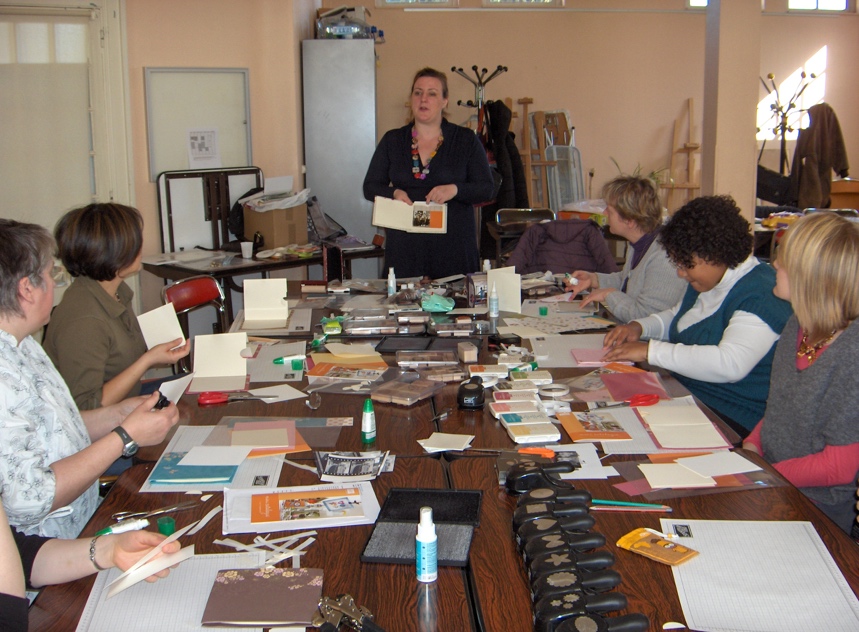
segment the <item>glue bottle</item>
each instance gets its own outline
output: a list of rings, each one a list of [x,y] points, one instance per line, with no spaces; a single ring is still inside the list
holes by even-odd
[[[363,409],[361,431],[362,444],[371,444],[375,442],[376,438],[376,420],[372,400],[368,397],[364,403]]]
[[[418,581],[428,583],[436,581],[438,575],[437,568],[437,537],[431,507],[421,507],[420,512],[420,521],[417,529],[416,542],[416,554],[417,576]]]
[[[388,296],[393,296],[397,291],[397,287],[395,273],[393,267],[389,267],[387,282],[387,292]]]
[[[488,298],[488,310],[490,318],[497,318],[499,315],[499,301],[496,289],[495,283],[493,283],[491,291]]]

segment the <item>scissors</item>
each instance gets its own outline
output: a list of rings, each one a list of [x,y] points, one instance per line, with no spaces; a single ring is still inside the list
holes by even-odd
[[[605,402],[596,402],[596,407],[600,409],[626,407],[641,407],[654,405],[659,402],[660,398],[658,394],[653,393],[651,394],[638,394],[634,395],[630,398],[623,401],[609,404]]]
[[[248,393],[231,393],[216,391],[201,392],[198,396],[198,405],[214,405],[228,403],[237,401],[254,400],[261,400],[276,399],[278,395],[255,395]]]
[[[193,500],[177,504],[164,507],[147,512],[119,512],[112,514],[112,518],[118,522],[120,521],[138,518],[144,518],[176,511],[176,512],[190,509],[200,505],[199,501]]]

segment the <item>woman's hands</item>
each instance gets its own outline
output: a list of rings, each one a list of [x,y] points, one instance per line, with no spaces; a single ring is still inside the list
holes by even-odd
[[[604,340],[604,348],[608,350],[604,356],[605,361],[622,361],[643,362],[647,360],[648,343],[639,341],[642,334],[642,326],[633,320],[630,324],[617,326],[607,334]]]
[[[603,302],[610,293],[617,291],[617,288],[600,288],[592,290],[588,296],[582,299],[581,307],[585,307],[590,304],[593,303]]]
[[[160,410],[153,409],[160,396],[157,391],[150,396],[133,398],[121,402],[118,406],[122,407],[134,402],[138,402],[137,406],[125,417],[121,424],[131,437],[141,446],[157,445],[163,441],[169,431],[179,420],[178,408],[172,403]]]
[[[190,353],[191,347],[190,340],[186,340],[183,345],[181,337],[172,341],[160,344],[153,347],[143,354],[149,368],[160,365],[170,365],[175,364]]]
[[[426,202],[429,203],[443,204],[454,198],[458,191],[458,187],[452,183],[447,185],[443,185],[437,186],[430,190],[426,197]]]
[[[437,186],[430,190],[425,199],[427,203],[443,204],[454,198],[458,192],[458,187],[453,184]],[[412,201],[406,192],[400,189],[395,189],[393,193],[393,199],[398,200],[407,204],[412,205]]]

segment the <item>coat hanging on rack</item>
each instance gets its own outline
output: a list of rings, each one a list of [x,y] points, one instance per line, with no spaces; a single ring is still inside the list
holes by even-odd
[[[830,204],[830,195],[832,172],[834,171],[841,177],[847,177],[849,168],[845,144],[838,120],[832,107],[824,102],[810,107],[808,113],[810,122],[808,127],[800,130],[798,137],[791,169],[791,177],[798,208],[828,208]]]

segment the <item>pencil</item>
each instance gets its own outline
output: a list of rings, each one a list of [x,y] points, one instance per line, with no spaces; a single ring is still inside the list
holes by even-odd
[[[631,507],[657,509],[670,511],[671,507],[659,504],[643,503],[625,501],[598,499],[592,499],[591,504],[595,505],[608,506]]]

